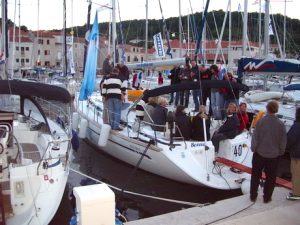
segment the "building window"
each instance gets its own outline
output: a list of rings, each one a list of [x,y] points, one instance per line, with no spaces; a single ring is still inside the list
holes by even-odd
[[[135,52],[135,48],[133,48],[133,52]]]
[[[21,62],[22,63],[24,63],[24,59],[22,57]]]
[[[141,62],[145,61],[144,60],[142,56],[141,58]]]
[[[50,43],[50,40],[47,40],[47,45],[51,44]]]
[[[127,62],[130,62],[130,56],[127,56]]]
[[[136,56],[134,56],[134,62],[138,62],[138,57]]]
[[[38,44],[43,44],[43,39],[39,39],[38,42]]]
[[[44,50],[44,55],[50,55],[50,50]]]
[[[17,45],[16,47],[16,51],[19,51],[19,47]]]
[[[21,47],[21,51],[25,52],[24,51],[24,47]]]
[[[19,63],[19,58],[16,58],[16,63]]]
[[[38,55],[40,55],[40,50],[38,50]]]
[[[29,59],[27,57],[26,59],[26,63],[29,63]]]
[[[28,51],[29,51],[29,47],[26,47],[25,50]]]
[[[50,66],[50,62],[49,61],[45,61],[44,65],[46,66]]]

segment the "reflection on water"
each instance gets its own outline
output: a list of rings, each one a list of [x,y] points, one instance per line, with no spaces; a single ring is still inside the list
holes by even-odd
[[[134,170],[133,166],[124,163],[102,152],[94,146],[84,141],[81,141],[79,151],[74,153],[74,158],[72,161],[72,168],[101,181],[122,189],[142,194],[181,201],[191,202],[203,204],[215,202],[224,199],[240,195],[240,190],[224,191],[218,190],[181,183],[160,177],[138,169],[133,176],[131,175]],[[133,220],[162,214],[190,207],[189,205],[163,201],[129,194],[113,189],[116,196],[116,203],[118,208],[125,211],[128,219]],[[72,214],[72,207],[75,203],[70,200],[72,187],[83,185],[91,184],[95,182],[72,171],[70,171],[67,187],[65,191],[64,197],[58,210],[50,225],[61,224],[67,224]]]

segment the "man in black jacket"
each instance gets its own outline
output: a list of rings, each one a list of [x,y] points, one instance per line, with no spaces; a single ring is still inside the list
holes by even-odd
[[[215,152],[218,152],[219,150],[219,142],[222,140],[228,139],[232,139],[239,134],[239,127],[240,123],[238,118],[236,114],[237,108],[236,104],[232,103],[231,102],[228,106],[227,113],[227,118],[224,124],[214,133],[212,138],[211,140],[213,144],[215,147]]]

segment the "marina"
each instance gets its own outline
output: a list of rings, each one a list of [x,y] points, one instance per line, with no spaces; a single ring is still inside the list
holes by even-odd
[[[299,94],[300,60],[297,31],[300,21],[288,18],[285,10],[284,15],[271,13],[271,0],[265,0],[262,13],[262,1],[255,1],[259,6],[259,12],[248,14],[249,2],[244,0],[244,11],[232,12],[232,1],[228,0],[225,12],[210,9],[213,1],[202,1],[202,11],[194,13],[191,1],[187,15],[183,16],[181,11],[182,3],[178,0],[179,18],[163,18],[167,0],[157,0],[161,20],[148,20],[148,10],[154,7],[145,0],[145,20],[122,21],[119,1],[113,0],[104,5],[87,0],[87,25],[73,27],[73,0],[61,1],[63,30],[40,30],[39,24],[41,5],[37,0],[37,30],[31,30],[21,24],[21,0],[14,4],[14,20],[9,20],[8,0],[1,0],[0,100],[0,225],[55,225],[59,224],[80,225],[127,225],[170,224],[187,225],[210,224],[299,224],[297,213],[300,209],[299,162],[300,103]],[[72,24],[68,29],[67,24],[70,9]],[[19,13],[19,25],[15,22]],[[103,15],[110,19],[106,23]]]

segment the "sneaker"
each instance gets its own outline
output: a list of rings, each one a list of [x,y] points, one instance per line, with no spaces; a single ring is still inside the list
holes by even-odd
[[[300,196],[292,194],[291,192],[287,197],[286,195],[287,200],[300,200]]]

